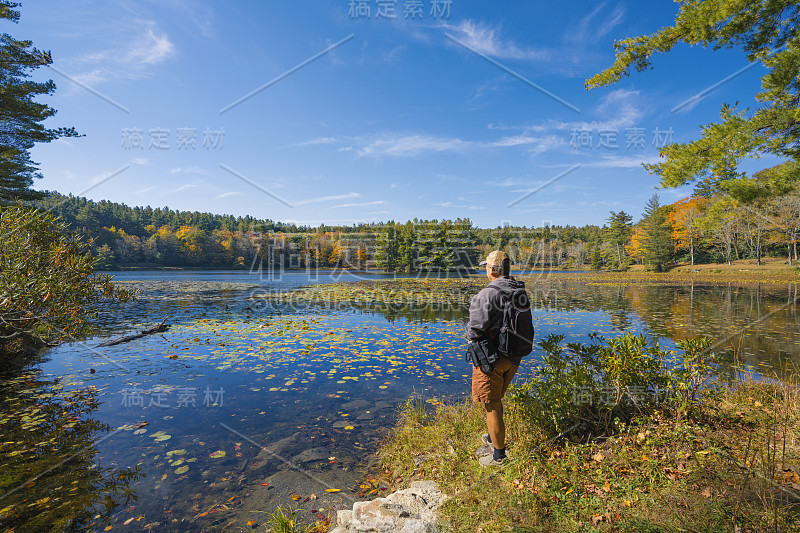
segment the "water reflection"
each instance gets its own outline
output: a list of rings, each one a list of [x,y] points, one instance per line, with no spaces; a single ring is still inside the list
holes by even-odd
[[[0,386],[0,463],[0,520],[6,530],[37,531],[81,531],[99,524],[106,525],[110,516],[117,507],[126,505],[137,497],[130,484],[143,477],[138,466],[120,468],[103,465],[98,456],[98,442],[113,434],[110,426],[90,417],[98,406],[97,389],[89,388],[65,392],[57,380],[47,380],[34,372],[3,380]]]
[[[328,304],[271,302],[263,308],[254,307],[247,294],[264,286],[186,272],[179,276],[162,273],[137,283],[144,291],[139,302],[119,307],[105,316],[101,339],[59,347],[40,366],[74,391],[88,391],[81,401],[59,396],[58,407],[42,409],[56,398],[34,396],[60,385],[28,377],[5,390],[2,426],[2,489],[23,485],[25,476],[46,470],[84,446],[88,451],[0,501],[4,524],[38,524],[39,517],[55,518],[53,490],[74,491],[76,504],[60,516],[85,527],[97,513],[104,516],[134,488],[140,501],[113,514],[114,529],[134,531],[148,525],[161,531],[221,528],[230,523],[241,525],[280,504],[315,510],[346,504],[346,496],[357,496],[359,482],[382,436],[394,423],[397,405],[411,394],[464,396],[469,389],[469,369],[463,361],[463,329],[470,297],[484,285],[485,280],[442,283],[451,293],[421,305],[366,300],[364,292],[350,291],[361,303],[347,302],[347,291]],[[575,280],[529,282],[538,340],[551,333],[564,333],[569,342],[585,342],[594,330],[608,337],[627,330],[659,337],[665,346],[683,338],[705,335],[719,340],[730,356],[764,369],[800,357],[800,336],[796,305],[797,287],[690,284],[648,285],[590,284]],[[126,408],[122,402],[122,390],[171,391],[167,404],[175,398],[180,387],[200,390],[196,406]],[[91,348],[106,338],[160,321],[168,315],[171,332],[100,351]],[[264,446],[342,491],[328,494],[321,485],[257,446]],[[202,404],[203,389],[225,390],[224,404],[214,407]],[[29,433],[27,422],[46,413],[46,422]],[[4,508],[13,504],[35,505],[11,516]],[[285,290],[304,284],[297,276],[274,289]],[[536,351],[517,375],[523,377],[541,354]],[[120,465],[116,474],[92,464]],[[56,439],[59,430],[79,436]],[[146,477],[134,478],[140,465]]]

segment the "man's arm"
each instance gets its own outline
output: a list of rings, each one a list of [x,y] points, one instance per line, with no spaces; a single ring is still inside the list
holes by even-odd
[[[471,300],[469,321],[466,327],[466,336],[469,341],[479,340],[484,337],[492,322],[491,318],[492,300],[491,296],[494,291],[484,288]]]

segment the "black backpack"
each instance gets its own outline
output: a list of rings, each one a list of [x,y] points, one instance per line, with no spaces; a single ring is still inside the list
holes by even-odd
[[[496,289],[500,292],[502,300],[502,318],[499,331],[495,339],[498,351],[513,361],[517,361],[531,353],[533,348],[534,330],[530,301],[529,297],[524,287],[524,283],[520,282],[521,287],[515,289],[510,294],[494,285],[487,286]]]

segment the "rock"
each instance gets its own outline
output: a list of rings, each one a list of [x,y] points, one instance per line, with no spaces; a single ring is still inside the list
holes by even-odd
[[[302,451],[302,452],[291,459],[293,463],[298,464],[327,459],[329,455],[329,453],[327,449],[320,447],[316,447],[318,448],[313,448]]]
[[[380,401],[376,402],[373,408],[373,410],[378,410],[386,408],[391,407],[391,404],[387,402],[383,401]]]
[[[284,452],[295,447],[297,438],[300,433],[296,433],[290,436],[273,443],[267,445],[262,449],[260,451],[256,457],[256,461],[262,462],[268,460],[275,459],[275,455],[283,455]]]
[[[365,533],[376,532],[389,533],[393,532],[408,533],[431,533],[439,530],[436,525],[437,519],[437,510],[448,496],[438,490],[438,485],[432,481],[418,481],[413,483],[409,489],[398,491],[386,497],[364,502],[356,502],[351,510],[339,511],[337,515],[337,526],[330,533]]]
[[[371,412],[367,411],[358,416],[357,419],[360,420],[370,420],[374,418],[374,416]]]
[[[340,407],[344,410],[349,410],[360,409],[370,405],[370,402],[363,399],[358,399],[344,404]]]
[[[352,421],[348,420],[342,420],[335,422],[332,427],[335,428],[344,428],[350,426],[355,426],[355,425]]]

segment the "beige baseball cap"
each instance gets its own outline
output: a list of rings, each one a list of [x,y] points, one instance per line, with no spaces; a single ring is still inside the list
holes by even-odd
[[[499,267],[502,267],[504,261],[509,259],[508,254],[504,252],[499,250],[495,250],[490,253],[485,260],[479,263],[479,265],[487,265]]]

